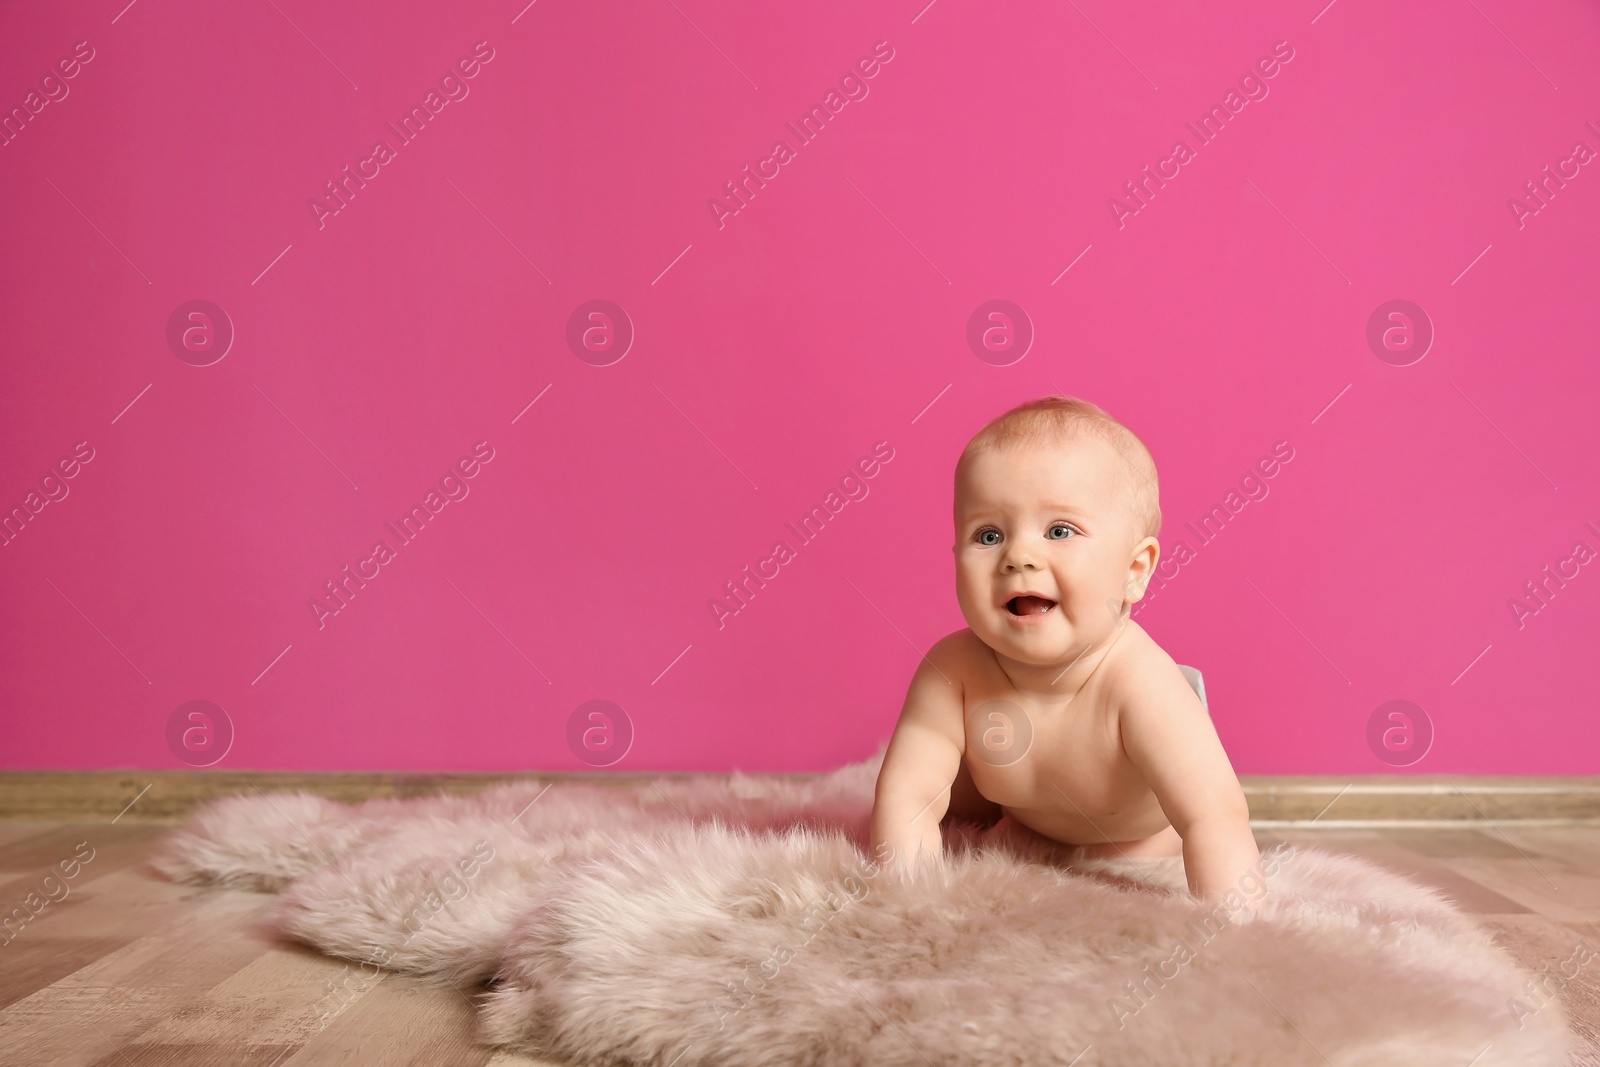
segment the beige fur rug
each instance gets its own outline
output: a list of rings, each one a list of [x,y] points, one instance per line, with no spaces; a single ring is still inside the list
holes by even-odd
[[[282,892],[272,917],[283,934],[340,957],[458,984],[480,983],[482,1038],[570,1064],[921,1067],[925,1065],[1287,1065],[1491,1067],[1568,1064],[1569,1036],[1559,1002],[1537,1007],[1509,955],[1438,893],[1359,859],[1307,847],[1269,852],[1271,896],[1261,919],[1243,925],[1187,896],[1180,859],[1090,861],[1011,825],[949,827],[944,865],[910,880],[869,862],[865,835],[881,752],[811,781],[745,774],[614,785],[515,783],[468,795],[344,805],[305,794],[245,795],[216,801],[170,838],[159,866],[177,880]]]

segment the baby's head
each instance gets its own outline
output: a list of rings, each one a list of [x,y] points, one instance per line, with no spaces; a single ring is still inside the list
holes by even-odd
[[[1140,439],[1099,407],[1079,399],[1050,396],[1016,407],[990,422],[967,444],[955,470],[955,551],[958,601],[972,631],[998,652],[1022,662],[1041,666],[1065,662],[1107,637],[1120,621],[1125,605],[1141,599],[1160,552],[1156,538],[1161,520],[1155,464]]]

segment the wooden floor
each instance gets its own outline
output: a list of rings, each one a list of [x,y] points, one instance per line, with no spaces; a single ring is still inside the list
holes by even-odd
[[[280,1067],[339,1064],[493,1065],[503,1067],[538,1063],[476,1044],[469,990],[442,989],[384,973],[363,984],[357,969],[271,937],[259,921],[272,896],[173,885],[145,864],[153,845],[171,826],[142,824],[0,822],[0,909],[8,912],[41,887],[41,879],[60,862],[93,850],[93,858],[49,889],[60,900],[49,903],[7,943],[0,933],[0,1064],[162,1067],[221,1064]],[[1571,957],[1579,939],[1600,953],[1600,827],[1513,828],[1496,829],[1270,829],[1256,832],[1263,849],[1280,840],[1359,854],[1441,889],[1482,923],[1531,972]],[[1600,954],[1560,988],[1574,1030],[1600,1064]],[[351,977],[354,991],[344,1003],[328,997],[328,984]]]

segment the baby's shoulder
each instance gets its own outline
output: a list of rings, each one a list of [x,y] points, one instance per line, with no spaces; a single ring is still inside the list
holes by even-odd
[[[927,658],[944,671],[965,681],[974,679],[982,673],[987,663],[993,662],[990,650],[970,628],[963,628],[947,635],[935,643],[927,654]]]
[[[1174,658],[1164,649],[1137,623],[1129,619],[1124,624],[1129,628],[1119,643],[1118,654],[1109,665],[1106,687],[1108,700],[1122,710],[1134,705],[1163,700],[1180,691],[1193,695],[1193,691]]]

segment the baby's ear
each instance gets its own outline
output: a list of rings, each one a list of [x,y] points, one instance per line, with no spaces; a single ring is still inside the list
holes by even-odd
[[[1146,538],[1141,543],[1133,558],[1133,565],[1125,578],[1123,595],[1126,602],[1135,603],[1142,599],[1154,574],[1155,563],[1159,556],[1159,543],[1153,538]],[[1139,566],[1140,557],[1146,557],[1147,565]]]

